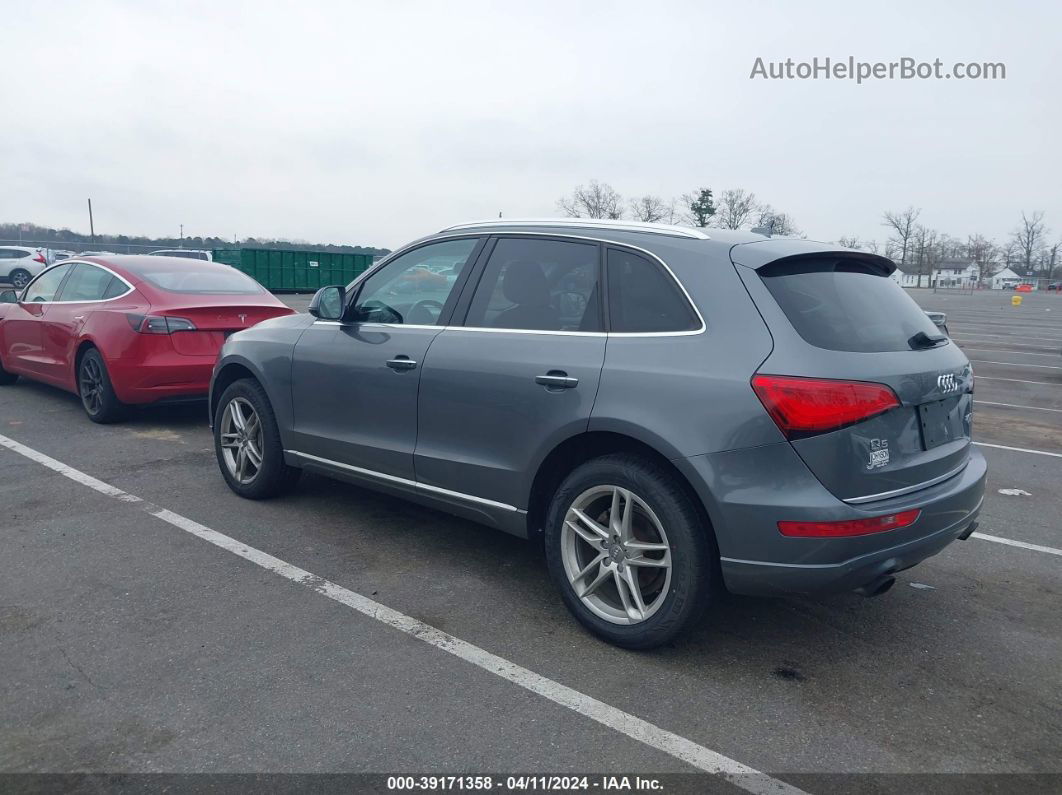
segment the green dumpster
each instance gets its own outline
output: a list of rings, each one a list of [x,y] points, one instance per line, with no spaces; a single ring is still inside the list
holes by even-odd
[[[314,292],[321,287],[331,285],[346,285],[372,265],[372,255],[305,250],[291,250],[242,248],[238,249],[217,249],[213,251],[214,260],[234,267],[255,279],[271,292]]]

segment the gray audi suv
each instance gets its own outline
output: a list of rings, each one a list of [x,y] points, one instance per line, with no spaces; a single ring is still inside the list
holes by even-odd
[[[305,314],[271,319],[227,338],[213,373],[210,406],[217,460],[231,490],[254,500],[278,495],[307,470],[384,491],[543,543],[548,569],[567,607],[589,630],[619,646],[648,649],[684,631],[722,589],[741,594],[807,593],[850,590],[873,596],[891,587],[894,575],[973,533],[983,496],[987,464],[971,442],[973,375],[968,360],[889,276],[896,265],[883,257],[806,240],[769,238],[752,233],[580,219],[530,221],[500,220],[454,226],[399,249],[349,285],[322,288]]]

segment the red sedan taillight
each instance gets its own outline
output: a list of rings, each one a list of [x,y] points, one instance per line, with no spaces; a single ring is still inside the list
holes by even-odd
[[[866,535],[911,526],[918,518],[921,512],[918,508],[894,514],[862,519],[835,521],[778,521],[779,530],[784,536],[797,537],[849,537]]]
[[[190,320],[178,317],[131,314],[127,314],[126,318],[133,330],[139,333],[150,334],[168,334],[185,331],[195,331],[196,327]]]
[[[788,438],[833,430],[867,419],[899,406],[900,402],[894,391],[885,384],[773,375],[755,375],[751,382],[754,391],[778,426]]]

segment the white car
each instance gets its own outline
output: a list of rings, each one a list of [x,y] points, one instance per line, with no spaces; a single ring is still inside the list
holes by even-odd
[[[0,280],[10,283],[16,290],[20,290],[26,286],[32,278],[38,274],[48,265],[47,252],[39,248],[16,246],[0,246]]]
[[[65,250],[57,250],[53,249],[49,251],[48,258],[50,263],[58,262],[67,259],[75,257],[76,255],[75,251]]]
[[[150,255],[186,258],[207,261],[213,261],[212,252],[205,250],[179,249],[164,249],[150,252]]]

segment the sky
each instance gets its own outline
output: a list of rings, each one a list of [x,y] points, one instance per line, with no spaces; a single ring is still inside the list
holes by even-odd
[[[391,247],[463,220],[558,215],[557,198],[596,178],[629,197],[651,194],[669,198],[699,188],[744,188],[790,216],[812,239],[835,240],[842,235],[883,241],[882,211],[920,207],[924,224],[962,239],[977,232],[1002,242],[1027,211],[1044,210],[1052,242],[1062,236],[1062,47],[1062,3],[1040,1],[936,3],[768,2],[342,2],[123,2],[100,0],[32,3],[1,0],[6,33],[0,85],[7,120],[0,126],[0,221],[24,221],[88,232],[86,198],[92,197],[97,232],[175,236],[183,223],[185,235],[254,236]],[[750,80],[757,57],[766,62],[850,57],[867,62],[902,59],[1005,63],[1006,80]]]

